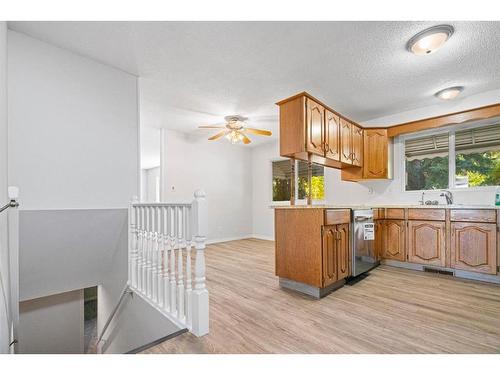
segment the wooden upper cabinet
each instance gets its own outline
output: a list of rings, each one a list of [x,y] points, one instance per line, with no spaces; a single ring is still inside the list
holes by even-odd
[[[414,221],[410,220],[408,223],[408,261],[422,264],[440,266],[445,267],[446,231],[446,227],[445,222],[435,221]]]
[[[352,164],[356,166],[362,166],[363,162],[363,142],[364,144],[363,135],[363,129],[355,125],[352,125],[352,154],[351,158],[352,160]]]
[[[362,127],[343,117],[305,92],[276,103],[280,109],[280,155],[285,157],[312,162],[323,166],[341,169],[355,167],[358,171],[362,171],[364,148],[364,131]]]
[[[364,153],[363,176],[364,179],[385,179],[389,178],[388,173],[388,144],[387,129],[364,129]]]
[[[352,124],[348,121],[344,119],[340,119],[340,161],[347,164],[352,164]]]
[[[349,240],[349,224],[342,224],[337,226],[337,245],[338,267],[338,279],[342,279],[350,276],[351,272],[350,268],[351,262]]]
[[[323,106],[308,98],[306,100],[306,149],[307,151],[317,155],[324,156],[325,128],[325,110]]]
[[[455,222],[451,222],[451,239],[450,243],[451,249],[451,267],[461,270],[479,272],[491,274],[496,274],[497,270],[496,228],[496,224]]]
[[[337,235],[336,226],[325,226],[323,230],[323,288],[337,281],[338,280],[337,265],[338,260],[337,249]]]
[[[362,129],[362,145],[358,145],[359,136],[359,132],[356,131],[357,127],[353,124],[353,138],[352,142],[353,148],[352,152],[353,158],[353,167],[346,168],[342,170],[341,179],[348,181],[358,181],[372,179],[388,179],[392,178],[391,174],[392,170],[389,166],[389,141],[386,129]],[[361,146],[361,154],[357,149]],[[358,166],[362,166],[360,169]]]
[[[385,227],[383,232],[385,237],[384,242],[383,255],[382,253],[383,258],[396,260],[401,261],[406,261],[405,246],[405,220],[387,220],[383,223]]]
[[[325,157],[332,160],[340,161],[340,120],[339,116],[335,114],[328,110],[325,110]]]

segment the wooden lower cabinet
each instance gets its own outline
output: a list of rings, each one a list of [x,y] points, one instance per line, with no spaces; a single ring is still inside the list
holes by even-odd
[[[410,262],[445,267],[446,237],[446,227],[445,222],[435,221],[416,221],[410,220],[408,223],[408,255],[407,260]]]
[[[338,266],[337,261],[338,256],[337,253],[337,236],[336,226],[325,226],[323,232],[323,283],[325,287],[337,281],[338,279],[338,275],[337,270]]]
[[[450,242],[451,252],[451,267],[459,270],[472,271],[492,274],[496,274],[497,268],[497,251],[496,246],[497,242],[496,235],[496,224],[457,222],[451,222],[451,238]]]
[[[342,224],[337,226],[337,232],[339,233],[337,245],[338,263],[338,278],[341,279],[345,278],[351,275],[351,267],[350,245],[349,236],[350,238],[349,224]]]
[[[401,261],[406,261],[406,246],[405,242],[406,234],[406,226],[404,220],[385,220],[383,223],[383,234],[384,238],[383,241],[382,258],[389,259]]]
[[[351,271],[350,268],[349,224],[340,224],[336,225],[326,226],[323,229],[323,288],[339,280],[350,276]]]
[[[378,261],[379,260],[383,258],[384,245],[385,237],[384,229],[385,227],[384,223],[384,220],[375,220],[374,223],[375,236],[374,237],[374,245],[375,255]]]

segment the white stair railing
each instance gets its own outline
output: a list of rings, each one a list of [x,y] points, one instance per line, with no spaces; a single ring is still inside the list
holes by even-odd
[[[206,197],[203,189],[195,192],[193,202],[188,204],[152,203],[139,203],[135,200],[130,204],[129,219],[130,232],[129,241],[129,274],[128,283],[131,289],[183,328],[188,328],[195,336],[203,336],[209,332],[209,301],[205,281],[205,244],[207,232],[207,214]],[[195,263],[194,273],[192,267],[192,247],[193,243],[195,248]]]

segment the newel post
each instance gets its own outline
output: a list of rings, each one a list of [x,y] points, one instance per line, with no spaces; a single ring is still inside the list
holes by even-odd
[[[195,198],[192,204],[192,228],[193,240],[195,247],[196,256],[195,261],[195,266],[194,289],[192,292],[192,333],[198,337],[207,334],[209,330],[209,295],[205,283],[205,244],[208,226],[208,216],[206,198],[206,193],[201,189],[194,193]]]

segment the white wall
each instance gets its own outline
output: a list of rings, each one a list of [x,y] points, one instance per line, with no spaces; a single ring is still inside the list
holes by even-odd
[[[156,168],[145,169],[141,169],[141,202],[154,202],[158,201],[156,192],[157,182],[157,178],[159,182],[160,176],[160,167],[154,167]]]
[[[272,160],[276,160],[280,159],[279,152],[279,142],[276,141],[267,143],[252,148],[252,232],[254,237],[263,239],[274,240],[274,213],[270,205],[272,205]]]
[[[126,207],[132,196],[138,194],[138,135],[137,78],[126,73],[16,32],[8,31],[8,47],[9,173],[10,184],[19,186],[22,193],[22,209],[101,208],[111,208]]]
[[[9,184],[20,186],[20,247],[21,299],[42,297],[95,285],[101,282],[109,271],[112,258],[117,251],[127,258],[127,207],[131,198],[139,193],[139,145],[137,77],[19,33],[8,31],[8,123],[9,157],[8,172]],[[61,325],[52,345],[60,347],[64,344],[64,335],[75,335],[77,321],[70,325]],[[45,314],[46,326],[55,326],[60,318],[57,314]],[[26,329],[38,329],[33,324],[23,327],[25,337],[36,337]],[[111,304],[117,302],[113,295],[109,301],[100,301]],[[20,339],[20,347],[28,344]],[[125,264],[123,272],[128,272]]]
[[[161,151],[160,142],[161,138],[160,129],[142,126],[140,128],[140,140],[141,148],[140,146],[141,162],[141,169],[149,169],[160,166],[160,155]]]
[[[7,79],[6,75],[7,63],[7,27],[6,22],[0,20],[0,205],[2,205],[8,200],[7,193],[7,128]],[[8,280],[8,264],[7,215],[4,213],[0,215],[0,353],[7,353],[9,341],[9,330],[7,310],[8,310],[9,287]]]
[[[19,346],[19,352],[25,354],[80,354],[84,352],[84,298],[83,289],[70,292],[31,300],[20,303]]]
[[[165,163],[162,167],[165,174],[165,183],[163,187],[163,201],[170,202],[192,202],[195,189],[203,188],[207,194],[207,198],[209,221],[209,240],[213,241],[249,237],[252,233],[252,177],[251,150],[242,145],[232,145],[224,139],[216,142],[210,142],[203,138],[194,138],[178,132],[167,130],[163,132],[164,156]]]

